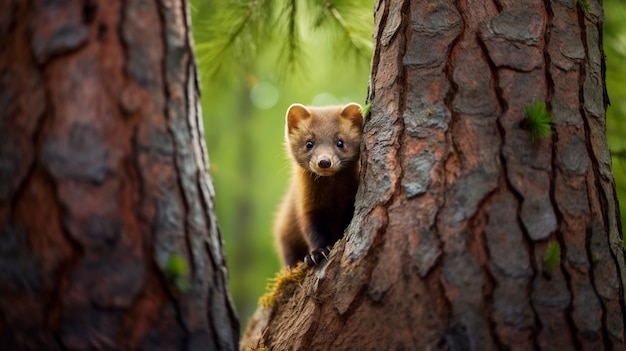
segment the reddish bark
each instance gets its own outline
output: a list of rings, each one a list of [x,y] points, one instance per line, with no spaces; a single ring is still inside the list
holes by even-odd
[[[227,290],[227,273],[213,207],[213,189],[208,176],[195,64],[192,52],[187,4],[183,1],[6,1],[0,6],[0,350],[124,350],[237,349],[238,323]],[[167,266],[172,258],[182,259],[189,267],[189,275]],[[177,286],[174,280],[188,278],[189,288]]]
[[[242,343],[242,350],[261,339],[265,346],[280,350],[417,350],[448,349],[452,350],[541,349],[576,350],[625,349],[624,260],[618,210],[605,131],[604,59],[601,46],[602,10],[600,3],[592,0],[589,13],[584,12],[575,1],[453,1],[379,0],[376,5],[375,49],[370,87],[371,117],[366,121],[361,188],[357,197],[355,216],[344,239],[335,246],[329,264],[310,274],[288,303],[275,306],[265,317],[254,320]],[[532,144],[529,131],[524,126],[524,108],[538,100],[545,101],[556,120],[551,139]],[[546,251],[551,242],[560,244],[561,258],[553,272],[546,267]]]

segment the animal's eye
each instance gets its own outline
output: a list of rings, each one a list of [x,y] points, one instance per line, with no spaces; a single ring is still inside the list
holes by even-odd
[[[338,148],[343,148],[344,146],[344,144],[342,140],[338,140],[336,144]]]
[[[313,148],[314,144],[313,142],[314,141],[308,140],[305,145],[307,149],[309,149]]]

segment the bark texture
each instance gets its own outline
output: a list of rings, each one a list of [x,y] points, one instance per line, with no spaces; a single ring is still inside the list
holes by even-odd
[[[192,50],[187,2],[168,0],[150,1],[19,1],[9,0],[0,2],[0,350],[235,350],[238,346],[238,323],[227,289],[227,272],[214,212],[213,189],[208,175],[196,70]]]
[[[583,10],[576,0],[529,1],[505,0],[444,0],[440,1],[380,0],[375,5],[376,32],[370,87],[371,116],[365,124],[362,182],[357,199],[355,216],[344,239],[335,246],[329,264],[311,273],[289,301],[261,314],[251,324],[241,346],[264,345],[279,350],[625,350],[624,276],[626,271],[618,209],[605,130],[606,100],[602,43],[602,8],[599,1],[590,0],[589,10]],[[551,139],[532,144],[523,109],[538,100],[545,101],[556,120]],[[548,248],[558,245],[561,254],[554,268],[549,267]]]

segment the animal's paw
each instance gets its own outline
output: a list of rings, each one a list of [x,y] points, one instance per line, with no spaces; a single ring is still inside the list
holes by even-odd
[[[308,267],[314,267],[318,265],[324,260],[328,260],[329,254],[330,254],[331,246],[326,246],[328,247],[317,249],[310,253],[309,255],[305,256],[304,260]]]

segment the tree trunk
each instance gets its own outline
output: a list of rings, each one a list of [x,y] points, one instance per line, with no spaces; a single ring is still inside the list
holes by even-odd
[[[618,209],[605,130],[604,58],[602,48],[602,9],[599,1],[569,1],[463,0],[455,1],[379,0],[376,5],[375,49],[370,86],[371,115],[364,127],[363,165],[355,215],[344,239],[335,246],[328,264],[308,274],[303,283],[293,288],[293,297],[256,316],[241,344],[242,350],[251,345],[272,347],[276,350],[576,350],[625,349],[624,260]],[[523,110],[537,101],[544,101],[556,120],[551,138],[533,143]]]
[[[238,346],[238,323],[227,289],[227,272],[214,212],[213,189],[208,174],[195,64],[191,46],[188,6],[185,1],[1,1],[0,5],[0,350],[235,350]]]

